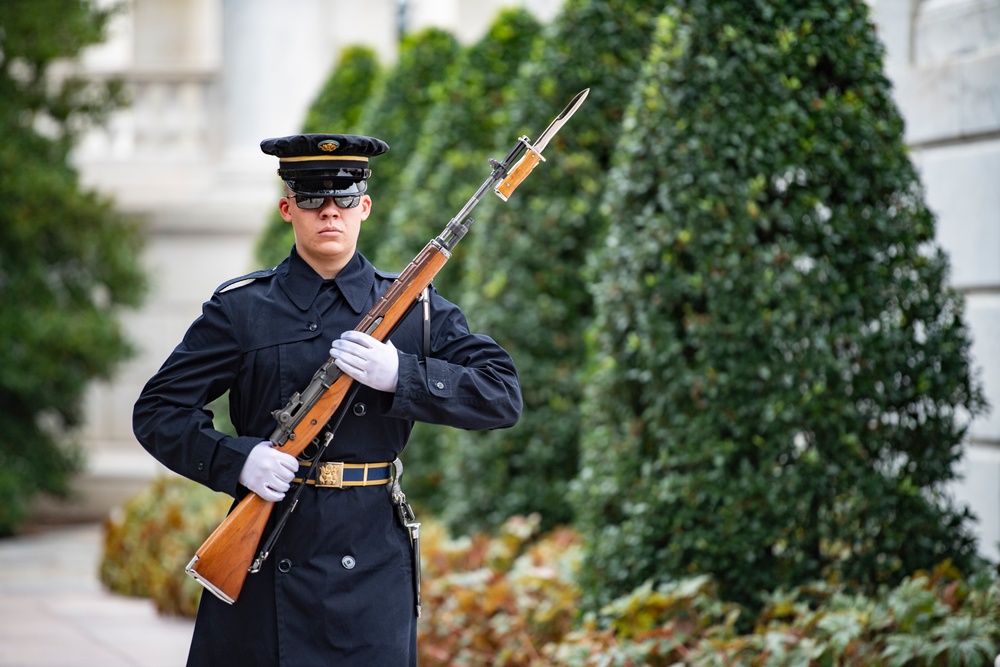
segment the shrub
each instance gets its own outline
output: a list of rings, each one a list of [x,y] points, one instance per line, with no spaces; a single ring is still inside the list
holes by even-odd
[[[203,587],[185,574],[184,569],[196,551],[224,518],[232,500],[229,496],[216,493],[201,485],[177,476],[161,476],[146,489],[132,498],[120,509],[112,513],[105,522],[104,553],[99,572],[100,581],[112,591],[126,595],[152,598],[160,613],[194,617]]]
[[[438,28],[427,28],[402,39],[398,63],[384,72],[359,116],[354,132],[376,136],[388,143],[391,151],[372,162],[372,177],[368,185],[373,200],[372,213],[359,239],[358,249],[368,258],[375,258],[386,231],[391,213],[396,207],[402,173],[415,151],[423,123],[434,102],[433,91],[460,53],[460,45],[451,34]],[[391,270],[401,270],[406,267],[387,267]]]
[[[735,618],[748,611],[719,600],[710,577],[701,576],[654,586],[647,584],[612,602],[560,642],[543,650],[551,665],[566,667],[695,665],[699,667],[818,667],[828,665],[848,667],[934,667],[941,665],[977,667],[991,664],[1000,646],[1000,584],[993,573],[983,570],[963,581],[950,566],[943,565],[932,572],[918,573],[872,597],[850,593],[844,586],[814,583],[770,595],[761,614],[748,623],[753,632],[739,634]]]
[[[548,162],[539,166],[506,203],[466,240],[465,282],[468,294],[460,300],[478,328],[499,341],[514,357],[524,397],[524,413],[517,427],[485,433],[458,434],[454,458],[446,468],[447,523],[455,531],[493,530],[511,515],[540,513],[545,528],[568,522],[573,514],[565,492],[577,469],[581,389],[580,371],[585,365],[583,334],[593,309],[582,271],[586,255],[602,240],[604,223],[596,211],[631,84],[646,53],[654,20],[666,2],[569,0],[545,31],[539,47],[523,65],[513,85],[507,117],[498,123],[498,145],[512,145],[511,139],[524,133],[534,140],[554,116],[583,88],[592,88],[588,100],[547,149]]]
[[[513,517],[492,537],[483,534],[454,540],[449,539],[440,525],[434,525],[430,531],[424,531],[423,588],[424,613],[419,624],[418,649],[420,665],[539,665],[544,646],[560,640],[571,628],[575,617],[578,592],[572,576],[578,565],[580,551],[578,537],[569,529],[560,529],[540,537],[538,515],[529,518]]]
[[[949,558],[965,573],[975,565],[975,546],[966,511],[949,504],[942,487],[953,478],[968,417],[984,410],[981,392],[971,376],[962,300],[946,283],[948,261],[934,242],[934,220],[903,142],[903,124],[882,71],[882,51],[862,0],[831,5],[820,0],[777,3],[691,0],[661,18],[655,45],[635,90],[604,209],[611,231],[593,264],[598,318],[593,334],[595,375],[583,412],[588,418],[577,500],[588,550],[584,583],[589,604],[598,605],[648,580],[667,580],[698,573],[712,574],[723,597],[755,608],[763,592],[823,579],[869,593]]]
[[[542,26],[524,9],[509,9],[499,12],[485,36],[477,43],[460,51],[454,63],[431,86],[431,104],[419,130],[414,149],[399,176],[397,206],[380,214],[388,233],[382,236],[374,258],[378,266],[401,271],[417,253],[464,205],[491,171],[487,159],[500,150],[507,152],[517,137],[509,137],[506,145],[495,146],[494,142],[501,129],[503,112],[511,101],[509,84],[515,78],[522,56],[531,51]],[[446,287],[457,287],[464,263],[457,260],[446,265],[436,280]],[[484,197],[477,214],[488,208],[491,199]],[[456,247],[456,257],[465,249],[464,243]]]
[[[766,595],[760,615],[719,598],[716,582],[706,575],[642,585],[613,600],[595,613],[582,614],[578,576],[584,548],[578,533],[564,527],[542,534],[540,516],[512,517],[493,535],[452,538],[440,522],[428,521],[422,525],[423,614],[418,624],[420,665],[488,665],[497,667],[712,666],[775,666],[928,667],[987,664],[1000,646],[1000,586],[996,573],[982,568],[966,578],[948,564],[906,578],[896,587],[883,587],[873,597],[854,593],[842,584],[815,582]],[[152,597],[162,613],[194,616],[201,587],[182,572],[190,557],[224,515],[229,498],[172,475],[158,479],[106,523],[106,550],[101,565],[101,580],[115,592]],[[751,631],[739,633],[740,618]]]
[[[109,379],[117,366],[132,353],[118,318],[123,309],[138,306],[144,293],[144,278],[137,258],[141,240],[136,222],[115,211],[111,201],[83,188],[68,156],[82,130],[103,120],[124,102],[119,82],[86,83],[74,67],[81,50],[103,40],[111,12],[84,2],[47,0],[34,3],[0,3],[0,208],[0,414],[0,535],[15,532],[25,517],[37,493],[66,494],[69,475],[80,467],[82,455],[73,441],[73,428],[81,424],[83,399],[91,381]]]
[[[310,107],[301,130],[306,133],[351,133],[360,120],[362,112],[372,95],[383,73],[383,69],[374,50],[370,47],[362,45],[353,45],[347,47],[341,52],[335,65],[323,87]]]
[[[397,206],[380,217],[389,230],[380,235],[375,263],[382,268],[401,271],[427,242],[435,236],[472,196],[491,171],[488,160],[496,152],[492,144],[498,129],[498,118],[510,100],[508,82],[513,79],[523,54],[530,53],[541,26],[525,9],[510,9],[499,13],[485,36],[477,43],[463,50],[445,77],[434,85],[434,102],[425,119],[415,151],[399,178]],[[454,440],[453,433],[438,426],[416,423],[403,456],[407,469],[407,488],[410,498],[439,515],[447,500],[440,491],[444,470],[451,464],[441,459],[446,443]],[[463,241],[435,279],[436,288],[447,298],[459,302],[461,279],[468,267],[465,254],[468,241]],[[491,224],[492,193],[486,193],[473,217],[484,221],[473,226],[471,234],[478,234],[477,227]],[[470,326],[476,331],[475,313],[467,313],[472,319]]]

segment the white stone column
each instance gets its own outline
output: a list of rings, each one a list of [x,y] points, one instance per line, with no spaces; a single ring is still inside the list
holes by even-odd
[[[951,258],[951,284],[966,295],[966,317],[973,339],[973,358],[993,411],[972,424],[961,469],[964,479],[953,486],[954,495],[977,515],[981,553],[997,559],[1000,536],[1000,0],[875,0],[873,15],[887,49],[887,73],[895,86],[895,98],[907,124],[906,139],[922,177],[928,205],[937,216],[937,239]]]

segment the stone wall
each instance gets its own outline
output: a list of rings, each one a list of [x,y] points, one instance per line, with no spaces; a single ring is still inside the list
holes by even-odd
[[[954,494],[978,516],[982,553],[997,559],[1000,536],[1000,0],[875,0],[872,4],[877,25],[887,48],[886,72],[894,84],[896,100],[906,121],[906,138],[922,176],[928,204],[937,216],[937,238],[952,259],[951,283],[966,296],[966,320],[972,330],[974,358],[993,412],[973,423],[962,469],[964,479],[953,487]]]

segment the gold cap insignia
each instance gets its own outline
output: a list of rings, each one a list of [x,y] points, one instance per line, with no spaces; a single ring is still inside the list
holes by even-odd
[[[328,152],[333,152],[339,148],[339,143],[333,140],[326,140],[319,143],[318,147],[321,151]]]

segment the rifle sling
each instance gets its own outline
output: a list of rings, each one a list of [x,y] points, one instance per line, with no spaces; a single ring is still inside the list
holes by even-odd
[[[342,403],[335,420],[327,426],[327,434],[323,442],[319,446],[315,455],[311,460],[312,464],[293,496],[272,530],[263,543],[256,558],[250,568],[251,573],[257,572],[269,555],[289,518],[296,507],[300,495],[307,485],[307,481],[315,476],[322,456],[327,449],[342,421],[347,411],[347,407],[352,402],[360,384],[355,382],[348,391]]]
[[[295,509],[300,495],[307,485],[307,481],[315,476],[321,457],[327,449],[346,412],[346,406],[350,405],[359,387],[355,381],[344,399],[335,421],[327,427],[327,436],[312,459],[312,465],[293,495],[271,532],[263,542],[258,554],[250,568],[251,573],[258,572],[263,563],[268,557],[290,516]],[[423,302],[423,350],[425,359],[430,355],[430,300],[429,287],[425,287],[418,300]]]

